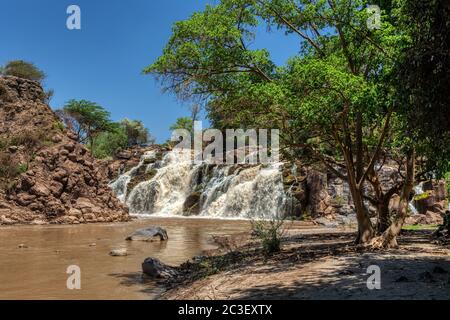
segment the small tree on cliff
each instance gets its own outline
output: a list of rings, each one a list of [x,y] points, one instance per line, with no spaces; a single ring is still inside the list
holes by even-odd
[[[366,8],[368,1],[358,0],[299,1],[287,0],[222,0],[216,7],[208,6],[203,12],[194,14],[189,20],[175,23],[174,32],[161,57],[144,71],[159,76],[164,84],[182,99],[196,97],[206,101],[211,119],[221,127],[240,126],[281,129],[286,155],[306,157],[322,163],[324,167],[348,182],[355,207],[358,221],[358,243],[369,243],[377,235],[366,209],[364,188],[368,180],[374,183],[379,182],[375,168],[382,155],[388,153],[385,149],[389,138],[401,131],[392,132],[401,122],[396,112],[396,105],[388,79],[403,38],[400,32],[387,19],[380,30],[368,30],[367,23],[369,17]],[[269,50],[252,50],[250,43],[262,21],[266,22],[265,29],[277,28],[288,34],[297,35],[301,42],[300,53],[289,60],[285,66],[278,67],[271,61]],[[401,210],[405,211],[412,182],[408,180],[409,174],[398,189],[404,186]],[[385,194],[376,194],[374,201],[384,200]],[[403,155],[414,156],[409,150],[402,149]],[[403,171],[410,167],[405,160],[402,164]]]
[[[18,77],[35,81],[42,82],[46,76],[44,72],[38,68],[32,63],[21,60],[14,60],[7,63],[2,69],[2,74],[12,76]]]
[[[81,143],[89,143],[91,151],[94,149],[95,138],[101,133],[110,131],[115,128],[110,119],[110,113],[94,102],[83,100],[71,100],[64,106],[63,110],[66,116],[66,122],[77,134]]]
[[[43,83],[46,77],[45,73],[32,63],[21,60],[14,60],[8,62],[4,67],[0,67],[0,74],[11,76],[15,76],[21,78],[37,81],[44,87]],[[54,94],[54,89],[50,89],[45,92],[43,99],[45,103],[49,103]]]

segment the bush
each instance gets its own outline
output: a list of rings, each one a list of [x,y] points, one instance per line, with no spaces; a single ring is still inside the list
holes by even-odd
[[[64,124],[60,121],[55,121],[53,124],[53,129],[60,132],[63,132],[65,128]]]
[[[95,143],[93,145],[93,150],[91,150],[93,156],[100,159],[104,159],[112,156],[127,146],[127,137],[125,132],[122,127],[117,127],[109,132],[102,132],[94,139]]]
[[[29,130],[26,130],[10,138],[9,145],[14,146],[24,146],[30,149],[36,147],[43,145],[48,145],[49,141],[47,135],[48,135],[46,131],[42,130],[33,131]]]
[[[9,154],[8,153],[0,152],[0,178],[9,179],[10,179],[14,178],[20,174],[20,170],[18,165],[13,163],[11,158]]]
[[[270,220],[251,220],[253,234],[261,241],[262,247],[264,252],[268,254],[279,252],[281,248],[281,239],[284,233],[284,220],[279,218],[274,218]]]
[[[22,78],[41,82],[45,77],[45,73],[39,69],[32,63],[21,60],[15,60],[7,63],[3,69],[2,74],[7,75],[14,76]]]

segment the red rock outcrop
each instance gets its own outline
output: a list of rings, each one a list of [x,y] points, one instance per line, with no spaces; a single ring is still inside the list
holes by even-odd
[[[0,224],[12,224],[21,223],[28,224],[61,223],[73,224],[95,222],[125,221],[129,219],[128,210],[114,195],[107,185],[108,181],[108,168],[106,164],[93,158],[85,146],[77,142],[77,136],[63,127],[55,113],[43,102],[44,94],[40,85],[36,82],[14,77],[0,77]]]

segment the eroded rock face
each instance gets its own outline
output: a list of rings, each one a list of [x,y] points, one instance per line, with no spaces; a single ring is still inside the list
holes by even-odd
[[[286,163],[283,168],[283,182],[286,190],[292,198],[288,214],[292,216],[314,218],[319,224],[328,225],[333,225],[337,223],[341,225],[354,225],[356,220],[354,216],[355,210],[348,184],[331,173],[325,173],[310,167],[305,167],[298,161],[297,163]],[[445,201],[447,197],[446,185],[444,181],[431,181],[424,184],[424,190],[430,195],[421,200],[414,203],[420,214],[407,219],[407,224],[438,224],[442,222],[445,209]],[[378,174],[385,193],[401,179],[395,162],[386,161]],[[391,211],[398,206],[399,196],[394,194],[389,205]],[[376,208],[368,201],[364,201],[372,217],[376,217]],[[367,183],[365,189],[366,194],[373,194],[373,188]]]
[[[107,185],[109,180],[107,166],[92,157],[86,147],[77,142],[77,135],[63,128],[54,112],[43,102],[43,90],[37,82],[13,77],[0,77],[0,158],[5,158],[12,174],[0,176],[0,224],[31,223],[66,223],[71,224],[95,222],[125,221],[129,219],[128,210],[114,195]]]

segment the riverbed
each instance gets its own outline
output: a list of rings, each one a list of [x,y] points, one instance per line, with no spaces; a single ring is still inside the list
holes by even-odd
[[[0,228],[0,299],[156,299],[162,291],[161,287],[141,273],[141,263],[148,257],[155,257],[170,265],[178,265],[207,250],[216,249],[212,235],[231,235],[246,232],[251,228],[249,222],[244,220],[226,220],[167,218],[153,218],[132,221],[128,223],[57,226],[17,226]],[[161,243],[131,242],[125,241],[125,237],[137,229],[154,225],[166,228],[170,240]],[[81,290],[69,290],[66,283],[69,276],[66,272],[70,265],[77,265],[81,271]],[[126,247],[129,254],[125,257],[113,257],[109,255],[110,250]]]

